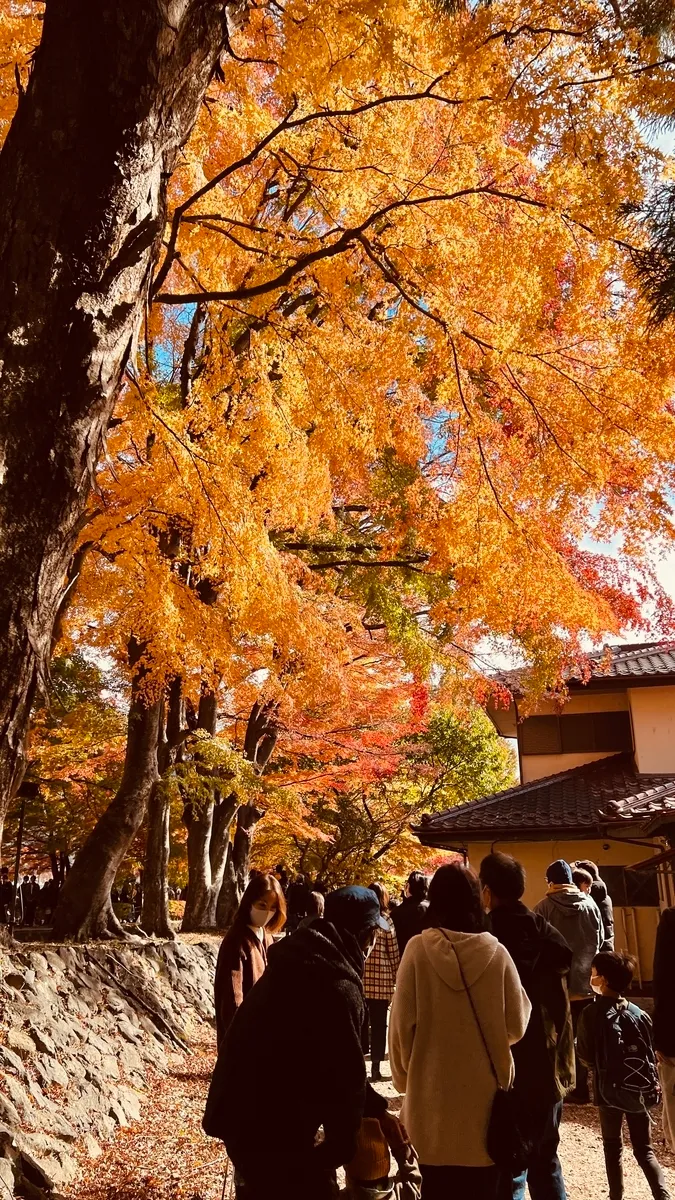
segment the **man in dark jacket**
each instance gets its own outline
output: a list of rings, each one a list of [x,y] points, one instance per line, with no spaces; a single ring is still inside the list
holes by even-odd
[[[591,860],[579,860],[571,866],[586,871],[591,875],[592,881],[590,891],[590,895],[599,908],[602,920],[604,933],[604,939],[602,950],[614,950],[614,935],[613,904],[606,885],[601,878],[598,866]]]
[[[336,1168],[351,1160],[355,1152],[357,1134],[363,1116],[378,1117],[390,1142],[404,1140],[400,1125],[387,1111],[387,1103],[367,1083],[361,1040],[365,1011],[362,980],[365,959],[375,940],[377,928],[385,928],[377,896],[366,888],[349,886],[327,896],[324,916],[278,944],[270,953],[267,970],[244,999],[228,1031],[214,1071],[203,1124],[206,1134],[222,1139],[237,1171],[237,1196],[242,1200],[328,1200],[337,1194]],[[317,1132],[323,1126],[324,1140],[316,1144]]]
[[[531,912],[521,901],[525,886],[525,873],[521,864],[508,855],[494,853],[482,859],[480,874],[484,905],[488,912],[491,931],[511,954],[532,1006],[532,1012],[525,1036],[512,1049],[515,1066],[514,1092],[522,1131],[531,1148],[526,1169],[514,1178],[510,1195],[516,1200],[524,1199],[528,1185],[531,1200],[565,1200],[566,1194],[558,1153],[559,1133],[563,1097],[574,1082],[574,1044],[567,981],[573,954],[561,934],[543,918]]]
[[[427,896],[428,892],[428,879],[421,871],[415,871],[410,874],[406,885],[405,898],[391,913],[391,918],[395,929],[401,957],[409,940],[422,932],[426,925],[428,906]]]
[[[0,874],[0,924],[9,924],[11,920],[12,911],[14,903],[14,889],[9,877],[9,873],[8,868],[2,868]]]
[[[286,932],[293,933],[308,913],[309,899],[311,892],[304,875],[298,874],[293,882],[289,884],[286,894],[287,912]]]
[[[573,1028],[576,1036],[577,1025],[583,1009],[592,1001],[593,995],[590,983],[592,961],[603,945],[605,936],[601,914],[591,896],[580,891],[573,883],[571,866],[564,860],[558,859],[547,868],[546,877],[549,885],[547,895],[535,905],[534,912],[543,917],[560,932],[572,951],[572,963],[569,979],[569,989]],[[588,1073],[577,1055],[575,1091],[566,1097],[570,1103],[589,1104]]]
[[[663,1097],[662,1123],[666,1142],[670,1149],[675,1151],[675,906],[662,912],[657,933],[654,961],[654,1009],[653,1038],[658,1064]]]

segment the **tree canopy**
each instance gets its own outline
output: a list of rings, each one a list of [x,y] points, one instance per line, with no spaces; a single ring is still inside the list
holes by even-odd
[[[673,543],[673,363],[668,327],[653,320],[639,283],[653,257],[652,227],[641,221],[664,177],[664,160],[645,135],[646,122],[672,114],[675,91],[661,20],[602,0],[442,6],[427,0],[365,0],[342,9],[322,0],[239,7],[216,32],[211,5],[192,3],[176,36],[193,65],[190,96],[171,90],[162,112],[178,109],[171,151],[146,222],[97,280],[101,314],[133,291],[114,338],[110,319],[94,357],[107,382],[84,414],[64,402],[60,438],[87,444],[85,473],[65,471],[60,539],[55,539],[48,494],[31,526],[31,561],[7,601],[8,661],[25,665],[4,725],[8,781],[19,778],[27,707],[47,681],[48,648],[111,657],[132,691],[129,736],[121,788],[105,821],[106,853],[95,830],[81,869],[109,872],[99,903],[146,811],[168,837],[171,779],[183,796],[195,730],[245,752],[236,788],[209,784],[199,807],[186,802],[186,825],[199,813],[202,864],[222,857],[213,842],[215,813],[229,813],[248,849],[264,794],[276,796],[261,843],[284,836],[313,854],[335,824],[358,825],[366,863],[431,788],[434,802],[452,803],[501,786],[510,773],[471,706],[496,688],[484,665],[486,638],[508,645],[528,667],[531,693],[558,686],[565,670],[608,636],[649,624],[657,636],[673,632],[675,613],[654,572],[656,555]],[[49,20],[32,67],[40,6],[28,4],[20,17],[9,7],[0,32],[22,82],[0,169],[8,171],[47,69]],[[245,751],[253,713],[266,711],[273,750],[261,764]],[[29,475],[16,425],[10,418],[13,503]],[[39,621],[29,597],[47,545],[52,579]],[[138,94],[162,100],[140,43],[134,47]],[[0,116],[10,127],[13,84],[5,74]],[[93,234],[101,261],[112,254],[103,219]],[[88,348],[68,382],[96,375]],[[151,160],[158,135],[145,124],[137,135]],[[40,629],[39,643],[17,637],[24,620]],[[109,152],[119,131],[104,106]],[[405,780],[417,752],[424,782]]]

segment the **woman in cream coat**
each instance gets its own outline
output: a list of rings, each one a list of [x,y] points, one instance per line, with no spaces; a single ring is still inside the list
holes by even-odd
[[[389,1055],[394,1084],[405,1096],[402,1117],[420,1160],[423,1179],[423,1200],[451,1200],[456,1197],[468,1197],[472,1200],[496,1200],[499,1173],[486,1152],[486,1136],[496,1085],[486,1050],[463,982],[468,986],[501,1086],[510,1086],[514,1069],[510,1046],[523,1038],[532,1009],[508,951],[484,928],[479,882],[472,870],[455,863],[440,868],[430,883],[428,928],[408,943],[399,969],[389,1028]]]

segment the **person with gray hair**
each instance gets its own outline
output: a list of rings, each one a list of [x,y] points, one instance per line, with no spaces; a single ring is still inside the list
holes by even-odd
[[[597,864],[590,860],[578,860],[571,865],[575,869],[586,871],[591,877],[590,895],[599,908],[603,924],[604,938],[603,950],[614,950],[614,934],[613,903],[605,883],[602,879]]]
[[[581,1011],[594,999],[590,982],[592,962],[604,945],[604,930],[600,911],[591,896],[583,893],[573,882],[572,869],[564,859],[558,859],[547,867],[546,876],[548,886],[547,895],[534,906],[534,912],[543,917],[560,933],[572,951],[572,963],[569,976],[570,1005],[575,1036]],[[585,1104],[589,1103],[588,1071],[576,1056],[576,1089],[568,1095],[567,1100],[572,1103]]]

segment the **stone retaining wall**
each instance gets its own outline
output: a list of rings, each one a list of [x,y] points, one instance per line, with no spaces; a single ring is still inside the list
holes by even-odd
[[[80,947],[56,945],[24,950],[0,948],[0,1200],[16,1195],[35,1200],[61,1193],[77,1176],[76,1144],[93,1159],[101,1153],[100,1143],[119,1127],[139,1118],[148,1068],[165,1073],[176,1053],[184,1053],[196,1026],[213,1020],[212,992],[217,947],[211,943],[191,944],[177,942],[136,944],[110,943]]]

